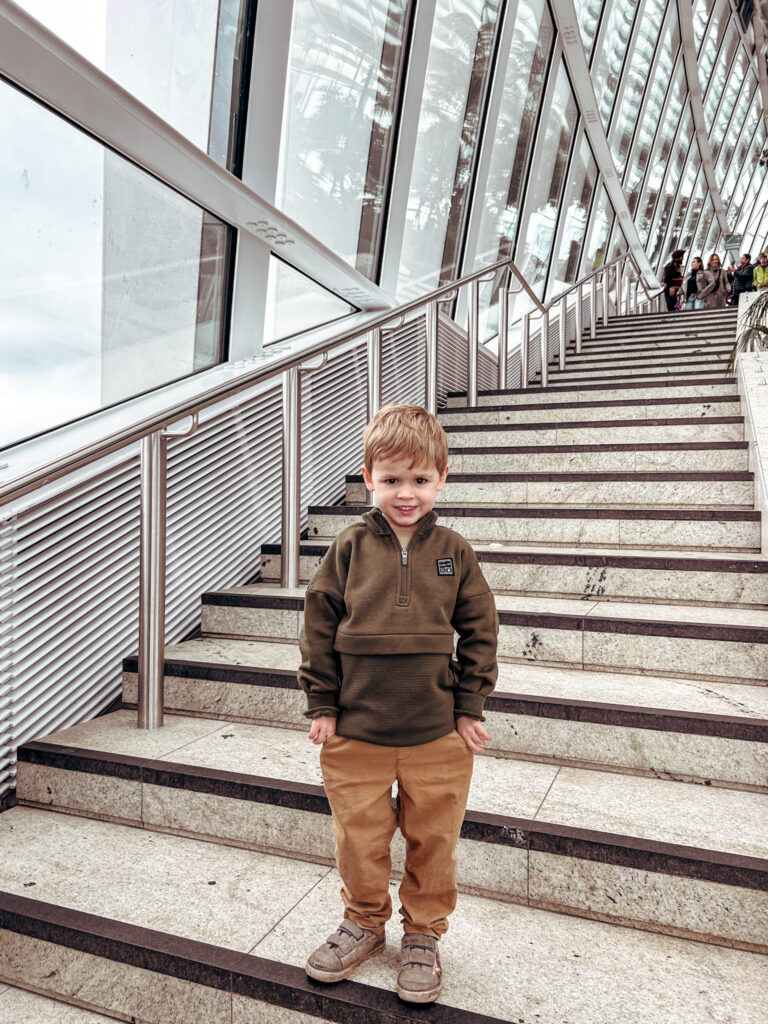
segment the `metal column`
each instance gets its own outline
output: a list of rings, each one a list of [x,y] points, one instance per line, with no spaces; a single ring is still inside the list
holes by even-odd
[[[372,330],[368,333],[367,348],[367,422],[371,420],[379,409],[381,402],[381,350],[382,332],[380,327]],[[427,312],[427,323],[428,367],[429,365],[429,323],[430,307],[434,304],[430,303]],[[436,333],[436,320],[434,328]]]
[[[138,674],[138,728],[153,729],[163,726],[165,617],[167,440],[160,430],[141,439],[141,473],[139,639]]]
[[[299,587],[300,531],[300,458],[301,436],[301,381],[299,367],[291,367],[282,373],[282,512],[281,563],[281,587],[294,588]]]
[[[477,279],[470,281],[469,293],[468,328],[468,382],[467,393],[468,405],[471,409],[478,405],[478,371],[479,349],[479,287]]]
[[[507,388],[508,364],[509,311],[508,272],[505,272],[503,278],[499,295],[498,370],[498,388],[502,390]]]
[[[425,384],[426,406],[427,411],[435,415],[437,411],[437,384],[438,362],[438,302],[434,300],[428,303],[425,314],[426,330],[426,380]],[[380,355],[379,357],[379,391],[380,389]],[[369,354],[369,368],[371,366]]]

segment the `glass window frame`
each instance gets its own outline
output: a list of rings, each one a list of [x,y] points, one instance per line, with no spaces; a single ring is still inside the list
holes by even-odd
[[[696,159],[698,164],[688,199],[689,204],[692,201],[702,168],[701,157],[694,130],[691,134],[688,147],[685,154],[679,179],[676,186],[660,251],[658,268],[661,268],[666,253],[672,250],[674,229],[679,213],[679,208],[683,198],[683,187],[686,180],[686,174],[689,167],[696,166]],[[678,130],[678,142],[683,138],[683,122],[686,109],[690,111],[690,106],[685,106]],[[684,235],[685,220],[680,225],[678,242]],[[657,207],[654,222],[659,212]],[[668,164],[667,174],[671,166]],[[660,193],[664,191],[664,184]],[[652,226],[651,235],[654,235]]]
[[[616,114],[617,97],[621,94],[626,75],[628,55],[633,52],[633,42],[639,23],[641,12],[644,8],[644,0],[638,0],[635,7],[626,47],[624,51],[620,69],[607,121],[602,122],[607,134]],[[611,17],[619,4],[627,0],[613,0],[612,3],[604,4],[593,50],[592,58],[590,62],[590,76],[596,96],[596,103],[598,114],[600,113],[601,102],[598,95],[599,90],[594,80],[595,69],[595,55],[604,53],[606,45],[606,38],[611,27]]]
[[[551,297],[554,279],[557,271],[558,256],[567,219],[566,203],[561,202],[567,190],[576,154],[584,142],[595,167],[595,175],[585,221],[584,233],[581,241],[576,273],[578,277],[583,258],[586,241],[591,224],[594,206],[602,179],[598,163],[592,148],[583,118],[579,116],[573,135],[567,168],[564,177],[564,187],[561,193],[561,200],[551,253],[551,257],[545,283],[544,295]],[[569,282],[565,288],[570,288],[573,282]]]

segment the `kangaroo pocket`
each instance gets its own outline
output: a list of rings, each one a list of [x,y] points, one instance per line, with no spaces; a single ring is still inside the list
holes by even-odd
[[[419,654],[376,656],[364,656],[340,653],[342,680],[339,698],[338,734],[381,745],[410,746],[433,741],[454,729],[454,678],[448,654]]]

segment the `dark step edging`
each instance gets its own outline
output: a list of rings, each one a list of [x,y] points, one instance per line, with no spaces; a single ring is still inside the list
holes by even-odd
[[[542,852],[741,887],[759,891],[768,891],[768,859],[704,849],[534,820],[467,810],[461,830],[461,838],[537,852]],[[331,813],[323,787],[155,760],[33,742],[20,747],[19,759],[27,763],[73,771],[121,778],[156,786],[189,791],[327,815]]]
[[[566,698],[550,698],[534,695],[497,691],[486,698],[485,710],[494,713],[522,715],[550,720],[706,736],[748,742],[768,743],[768,720],[707,713],[603,703]],[[176,678],[285,689],[296,692],[300,689],[295,671],[173,660],[164,662],[164,674]],[[138,658],[133,656],[123,660],[123,672],[135,674],[138,670]]]
[[[734,344],[731,339],[715,339],[703,341],[697,338],[682,335],[667,339],[659,337],[636,338],[632,340],[624,340],[607,338],[583,341],[581,351],[577,353],[574,341],[569,344],[566,351],[568,359],[579,358],[587,354],[599,354],[604,353],[608,356],[615,355],[619,358],[626,358],[624,353],[628,353],[647,351],[649,355],[660,355],[667,354],[671,356],[683,355],[687,352],[698,355],[709,351],[719,354],[721,349],[728,355]]]
[[[539,391],[549,393],[553,392],[601,390],[619,390],[604,384],[587,384],[579,387],[569,384],[549,385],[544,389],[533,383],[527,388],[484,390],[478,392],[478,397],[496,397],[506,395],[534,395]],[[706,378],[690,381],[646,381],[621,383],[620,389],[644,388],[691,387],[706,385],[737,385],[735,377],[722,377],[717,379]],[[738,394],[730,396],[698,396],[671,398],[665,401],[687,401],[698,402],[719,400],[724,401],[738,401],[740,396]],[[446,398],[467,398],[467,392],[448,392]],[[457,411],[467,407],[454,406],[441,409],[441,412]],[[642,399],[643,405],[656,400]],[[615,403],[602,401],[594,404],[613,404]],[[516,404],[508,408],[519,408]],[[493,405],[494,409],[503,407]]]
[[[420,1022],[426,1020],[424,1010],[403,1004],[394,992],[346,980],[330,986],[310,980],[303,969],[250,954],[0,891],[0,928],[121,964],[232,994],[251,998],[289,1011],[343,1024],[391,1024],[395,1021]],[[501,1024],[496,1018],[435,1002],[427,1008],[428,1019],[436,1024]]]
[[[610,382],[611,387],[622,388],[626,386],[626,382],[638,379],[643,382],[665,380],[671,377],[671,373],[656,372],[640,373],[623,377],[619,374],[609,372],[609,367],[602,368],[586,376],[565,379],[564,375],[573,372],[567,368],[561,372],[553,366],[549,368],[549,379],[552,385],[568,383],[573,384],[582,384],[601,383],[605,386],[606,382]],[[722,370],[718,368],[710,371],[702,370],[674,370],[679,377],[692,376],[708,372],[722,374]]]
[[[768,644],[768,627],[663,620],[598,617],[560,613],[509,611],[501,609],[498,613],[499,626],[516,626],[595,633],[669,637],[713,641]],[[282,611],[304,611],[304,597],[270,596],[263,594],[251,594],[220,592],[207,592],[202,595],[202,604],[207,606],[251,608]]]
[[[530,564],[560,566],[575,566],[589,568],[615,568],[668,571],[715,572],[727,573],[768,574],[768,559],[749,559],[737,560],[717,555],[710,557],[659,556],[653,555],[591,554],[587,551],[576,554],[557,551],[539,552],[520,549],[512,551],[480,550],[475,552],[480,563],[501,564]],[[300,555],[308,557],[322,557],[327,553],[329,545],[314,544],[302,542],[300,546]],[[263,555],[281,556],[282,544],[263,544],[260,549]]]
[[[571,482],[747,482],[755,480],[752,471],[684,471],[633,471],[613,472],[607,471],[557,472],[485,473],[450,473],[449,482],[460,483]],[[363,474],[348,474],[345,478],[346,484],[360,484],[364,482]]]
[[[476,433],[499,431],[508,431],[572,429],[619,428],[633,427],[648,428],[663,426],[717,425],[744,424],[744,415],[724,416],[674,417],[667,418],[588,420],[548,420],[524,422],[511,422],[468,424],[445,424],[443,428],[447,435],[463,432]],[[630,404],[641,405],[646,403],[639,402]],[[583,403],[588,408],[593,403]]]
[[[724,370],[728,360],[729,352],[717,353],[708,356],[702,352],[690,352],[685,355],[681,353],[658,353],[648,352],[632,355],[619,355],[615,353],[596,354],[583,351],[578,354],[572,353],[566,361],[566,372],[572,372],[576,369],[605,369],[614,368],[618,370],[640,369],[645,365],[649,367],[656,367],[674,362],[677,368],[702,366],[706,368],[713,364],[722,365]],[[649,360],[646,364],[642,364],[641,360]]]
[[[493,507],[485,506],[473,507],[440,505],[439,512],[441,516],[456,518],[567,518],[648,519],[688,521],[761,522],[760,510],[705,508],[638,508],[554,507]],[[341,516],[361,516],[372,509],[369,505],[350,504],[329,506],[308,506],[308,515]]]
[[[549,444],[495,447],[494,446],[450,448],[451,455],[469,456],[486,454],[500,456],[504,455],[531,454],[544,455],[558,453],[648,452],[676,451],[687,452],[726,451],[746,451],[749,447],[749,441],[708,441],[702,442],[683,441],[679,442],[638,442],[595,444],[580,443],[576,444]]]

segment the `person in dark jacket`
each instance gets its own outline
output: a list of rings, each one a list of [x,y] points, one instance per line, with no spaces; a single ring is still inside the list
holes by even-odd
[[[665,267],[663,277],[665,301],[668,311],[674,311],[677,307],[679,295],[683,282],[682,264],[685,250],[674,250],[671,260]]]
[[[732,304],[738,305],[739,297],[742,292],[747,292],[755,290],[753,279],[754,268],[751,262],[751,254],[748,253],[741,255],[739,267],[733,266],[728,270],[728,275],[732,282],[732,291],[733,297]]]

